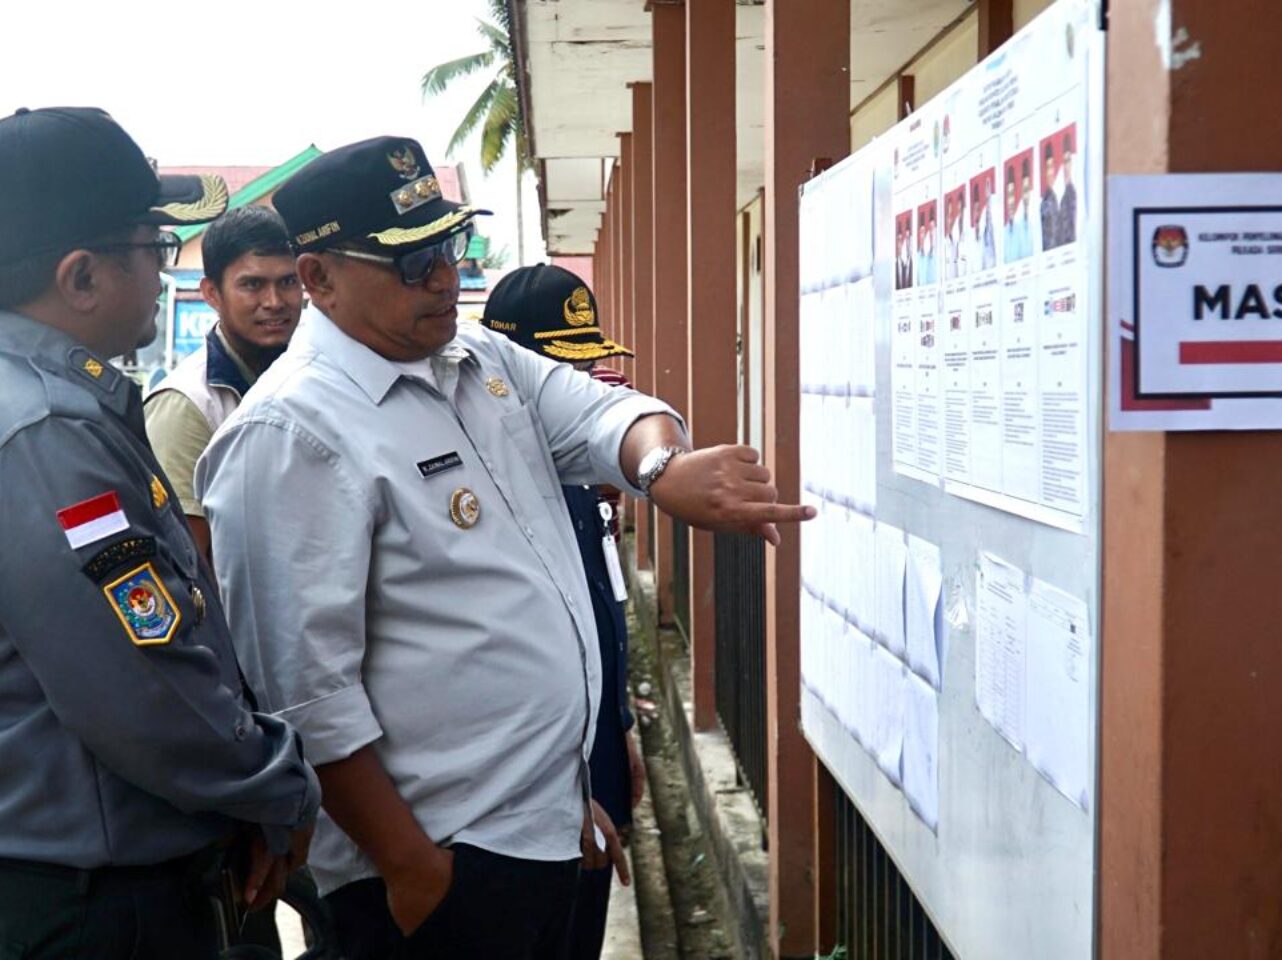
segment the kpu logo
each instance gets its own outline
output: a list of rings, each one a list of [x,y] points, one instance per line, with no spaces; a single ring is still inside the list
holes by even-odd
[[[1152,251],[1155,264],[1160,267],[1167,268],[1181,267],[1187,262],[1189,251],[1189,240],[1187,232],[1184,227],[1177,225],[1162,225],[1155,230],[1152,243]]]

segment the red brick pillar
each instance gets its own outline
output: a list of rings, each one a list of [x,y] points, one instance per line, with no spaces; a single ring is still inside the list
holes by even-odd
[[[766,180],[765,206],[766,282],[764,351],[766,456],[783,502],[800,502],[798,447],[799,388],[798,355],[799,269],[798,264],[798,189],[815,157],[840,158],[849,153],[850,47],[850,0],[766,0],[765,158]],[[818,889],[815,856],[817,762],[799,729],[799,531],[785,528],[781,547],[766,552],[767,689],[768,693],[767,728],[770,851],[770,938],[779,957],[812,957],[818,944],[814,904]]]
[[[736,442],[737,427],[736,322],[736,254],[735,213],[737,169],[736,106],[735,0],[692,0],[686,7],[686,85],[689,229],[687,271],[689,306],[689,410],[695,443],[702,446]],[[691,601],[690,610],[696,728],[707,729],[716,725],[715,673],[714,537],[705,531],[691,531]]]

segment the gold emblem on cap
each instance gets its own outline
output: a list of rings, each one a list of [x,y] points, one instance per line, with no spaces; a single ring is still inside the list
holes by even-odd
[[[419,164],[414,155],[411,145],[407,144],[388,154],[387,159],[393,168],[401,178],[407,181],[411,181],[419,177],[420,171]]]
[[[396,200],[397,204],[402,207],[406,207],[412,203],[412,198],[410,192],[407,190],[401,190],[397,193]]]
[[[157,476],[153,474],[150,481],[150,490],[153,506],[157,510],[161,509],[167,504],[169,499],[168,494],[161,480]]]
[[[96,379],[100,378],[103,374],[104,368],[103,363],[92,357],[85,360],[83,368],[90,376]]]
[[[507,397],[510,391],[506,383],[500,378],[496,377],[492,377],[486,380],[486,389],[494,396],[500,398]]]
[[[578,327],[590,325],[595,323],[595,314],[591,304],[590,295],[586,287],[580,286],[574,290],[569,298],[564,302],[563,313],[565,321],[572,327]]]
[[[478,523],[480,512],[480,505],[479,500],[473,492],[466,488],[458,488],[451,494],[449,506],[450,517],[454,524],[462,529],[469,529]]]
[[[440,196],[440,190],[438,180],[434,177],[430,176],[419,180],[413,186],[414,191],[420,199],[432,199]]]

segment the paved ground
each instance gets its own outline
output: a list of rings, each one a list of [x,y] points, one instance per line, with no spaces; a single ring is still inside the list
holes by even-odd
[[[625,888],[616,882],[612,887],[608,929],[601,960],[643,960],[635,895],[632,887]],[[303,940],[301,924],[297,914],[286,905],[280,904],[277,910],[277,924],[281,937],[283,956],[288,960],[292,960],[302,954],[306,948]]]

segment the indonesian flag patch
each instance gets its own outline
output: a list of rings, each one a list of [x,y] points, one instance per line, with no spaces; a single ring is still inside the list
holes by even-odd
[[[129,529],[129,523],[116,493],[111,491],[57,511],[57,518],[64,531],[70,546],[75,550]]]

